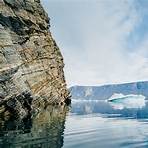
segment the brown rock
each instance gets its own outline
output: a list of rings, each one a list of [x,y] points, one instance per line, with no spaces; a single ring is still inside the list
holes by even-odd
[[[0,100],[0,104],[7,106],[9,111],[13,108],[15,112],[16,112],[22,116],[31,111],[31,109],[40,109],[40,107],[47,106],[47,104],[54,104],[64,102],[69,97],[69,93],[66,87],[66,84],[64,76],[63,67],[64,67],[63,58],[59,49],[56,43],[53,39],[49,30],[49,19],[47,15],[41,5],[39,0],[0,0],[0,94],[3,94],[4,100]]]

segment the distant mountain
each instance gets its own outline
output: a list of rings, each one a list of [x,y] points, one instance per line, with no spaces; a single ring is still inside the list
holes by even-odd
[[[125,95],[132,94],[139,94],[144,95],[148,100],[148,81],[144,81],[142,82],[137,82],[121,84],[116,84],[100,86],[73,86],[69,89],[71,93],[72,97],[72,99],[83,99],[90,100],[88,99],[97,100],[103,100],[107,99],[113,95],[115,93],[121,93]]]

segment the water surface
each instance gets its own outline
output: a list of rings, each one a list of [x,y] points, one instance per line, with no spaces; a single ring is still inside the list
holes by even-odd
[[[148,102],[143,108],[130,108],[118,109],[113,107],[110,103],[106,101],[88,100],[73,100],[70,108],[63,106],[54,108],[49,106],[48,109],[44,110],[39,114],[35,116],[31,116],[26,118],[22,120],[16,119],[0,119],[0,148],[50,148],[113,148],[148,148]]]

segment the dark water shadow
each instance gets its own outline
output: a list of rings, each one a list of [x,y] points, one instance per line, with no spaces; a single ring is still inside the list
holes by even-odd
[[[7,119],[0,119],[0,148],[14,148],[18,147],[25,148],[42,148],[40,147],[47,148],[61,148],[63,145],[64,138],[63,137],[65,126],[65,120],[66,114],[68,111],[68,107],[64,106],[58,107],[60,106],[56,107],[49,106],[47,109],[42,111],[38,114],[32,117],[31,115],[30,115],[23,119],[22,120],[18,119],[11,118]]]

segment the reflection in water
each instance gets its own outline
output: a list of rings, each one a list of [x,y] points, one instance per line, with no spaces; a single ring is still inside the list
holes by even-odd
[[[50,106],[47,109],[32,117],[30,116],[22,120],[11,118],[6,117],[0,120],[0,148],[93,148],[123,148],[148,147],[148,111],[148,101],[143,108],[131,108],[117,109],[112,107],[110,103],[106,101],[90,100],[73,100],[71,107],[71,114],[70,112],[66,118],[69,108],[63,106],[54,108]]]
[[[134,102],[128,102],[128,106],[125,106],[126,104],[124,101],[124,108],[120,109],[121,101],[120,103],[116,103],[115,101],[114,105],[112,101],[111,103],[103,100],[102,101],[100,100],[73,100],[72,105],[72,107],[71,112],[76,114],[79,115],[84,115],[88,114],[97,113],[105,115],[108,117],[127,117],[139,119],[144,118],[148,118],[148,103],[146,100],[144,103],[143,107],[139,106],[139,104],[140,100],[137,104],[137,100],[134,104]],[[130,106],[131,105],[133,106]]]
[[[108,101],[90,100],[73,100],[72,103],[71,113],[66,120],[66,126],[64,134],[64,147],[62,148],[147,148],[148,146],[148,105],[147,101],[146,104],[147,105],[142,108],[132,108],[116,109],[111,106]]]
[[[63,145],[63,136],[64,130],[65,118],[68,108],[63,106],[55,108],[54,106],[54,108],[50,106],[45,110],[40,113],[34,117],[29,116],[26,118],[22,120],[16,119],[12,119],[12,118],[4,120],[5,119],[0,120],[0,147],[5,148],[10,148],[8,147],[16,148],[14,147],[35,148],[41,147],[46,148],[61,148]]]

